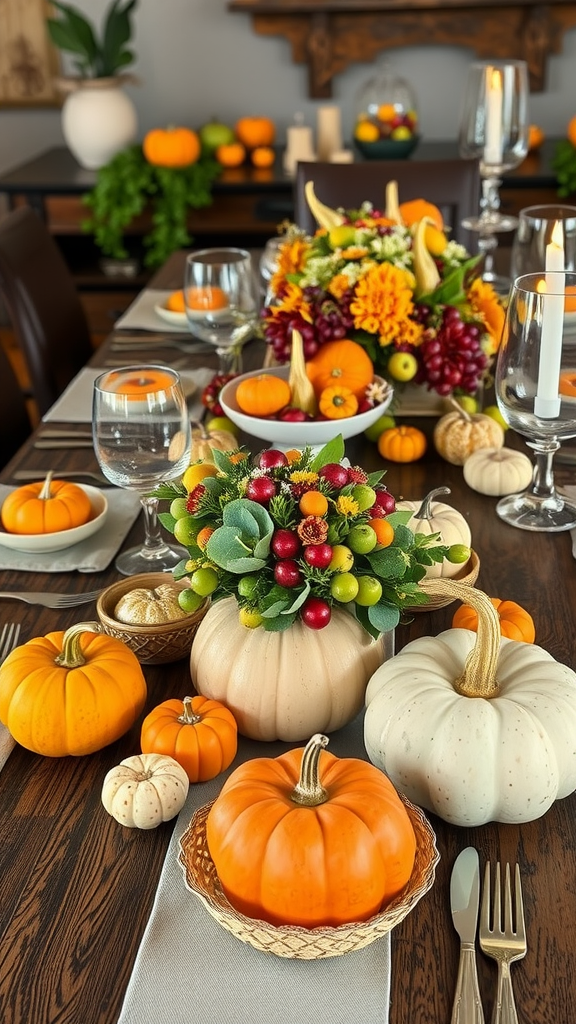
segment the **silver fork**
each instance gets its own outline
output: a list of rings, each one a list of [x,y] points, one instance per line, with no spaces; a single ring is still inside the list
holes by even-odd
[[[21,623],[5,623],[0,636],[0,664],[2,664],[11,652],[18,644],[21,628]]]
[[[175,339],[167,339],[153,343],[154,347],[162,349],[168,348],[178,350],[191,355],[199,353],[214,352],[214,347],[207,343],[201,342],[188,342]],[[144,352],[149,344],[151,343],[144,338],[142,342],[134,341],[123,341],[120,339],[116,339],[110,343],[110,351],[117,352],[123,351],[126,352],[139,350]]]
[[[0,592],[0,598],[21,600],[29,604],[38,604],[49,608],[62,609],[94,601],[100,594],[101,590],[79,593],[77,594],[62,594],[46,592],[27,592],[23,591],[7,592]]]
[[[500,871],[500,863],[496,863],[492,928],[490,917],[490,862],[486,866],[480,918],[479,936],[480,946],[484,953],[498,962],[497,992],[492,1015],[492,1024],[518,1024],[509,964],[525,956],[527,949],[520,872],[518,864],[515,865],[515,911],[513,920],[510,865],[506,863],[504,899],[504,927],[502,927],[502,901]]]

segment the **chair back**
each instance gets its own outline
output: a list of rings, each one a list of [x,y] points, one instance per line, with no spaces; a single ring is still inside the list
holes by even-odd
[[[385,190],[388,182],[397,180],[400,202],[422,198],[438,206],[442,213],[445,225],[451,228],[449,237],[465,245],[469,252],[477,252],[477,235],[463,228],[461,222],[463,217],[479,214],[480,180],[478,162],[456,159],[441,160],[388,160],[341,164],[325,162],[300,162],[297,166],[294,190],[295,222],[308,233],[314,233],[317,225],[309,210],[305,195],[306,181],[313,180],[317,198],[328,207],[358,208],[363,201],[369,201],[380,210],[385,209]]]
[[[0,469],[6,465],[31,433],[31,425],[26,406],[24,394],[21,389],[12,365],[2,345],[0,345]]]
[[[70,272],[57,245],[39,216],[27,205],[13,211],[0,221],[0,289],[28,370],[33,395],[41,416],[45,413],[93,353],[88,323]]]

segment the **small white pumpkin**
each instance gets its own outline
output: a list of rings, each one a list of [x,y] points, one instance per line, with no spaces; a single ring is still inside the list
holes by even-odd
[[[173,758],[167,755],[149,753],[128,757],[108,772],[104,780],[102,791],[102,802],[107,812],[121,824],[129,828],[151,829],[166,821],[170,820],[179,813],[185,803],[189,787],[189,778],[183,767]]]
[[[501,637],[498,613],[486,595],[452,580],[422,580],[421,588],[431,594],[449,593],[475,608],[479,615],[478,633],[463,629],[448,629],[436,637],[423,637],[413,641],[376,671],[367,686],[364,740],[368,756],[410,800],[459,826],[478,826],[490,821],[513,823],[531,821],[543,815],[555,801],[572,793],[576,788],[576,673],[538,646]]]
[[[131,624],[154,625],[174,621],[186,617],[187,613],[181,608],[178,602],[179,589],[171,583],[165,583],[153,589],[141,588],[134,588],[122,596],[114,608],[114,617],[120,622]]]
[[[470,454],[479,449],[491,447],[501,448],[504,443],[504,431],[496,420],[482,413],[470,414],[459,406],[451,412],[447,413],[438,420],[434,429],[433,438],[436,449],[443,458],[452,464],[462,466]]]
[[[437,495],[450,493],[449,487],[440,487],[433,490],[421,501],[412,501],[404,500],[397,503],[396,507],[398,511],[413,511],[413,515],[406,525],[413,532],[428,535],[440,533],[440,543],[446,545],[461,544],[471,548],[472,541],[470,527],[464,516],[455,508],[442,502],[434,500]],[[426,577],[453,577],[462,572],[462,564],[452,563],[446,559],[427,567]]]
[[[464,479],[470,488],[482,494],[492,496],[501,496],[513,494],[523,491],[530,485],[533,474],[533,464],[526,454],[506,447],[480,449],[471,454],[464,463],[463,470]]]

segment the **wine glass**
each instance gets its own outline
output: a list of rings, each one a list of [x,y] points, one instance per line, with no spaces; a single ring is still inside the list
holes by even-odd
[[[523,529],[535,531],[564,531],[576,527],[576,504],[554,488],[553,459],[563,440],[576,437],[576,337],[570,331],[571,322],[576,318],[576,273],[548,271],[520,276],[512,286],[495,374],[495,390],[498,407],[509,426],[528,439],[527,444],[537,454],[532,484],[526,491],[503,498],[497,503],[497,513],[507,523]]]
[[[278,254],[280,246],[285,243],[285,238],[277,236],[267,240],[259,261],[259,271],[261,283],[261,290],[263,297],[263,305],[268,307],[274,298],[274,292],[272,291],[270,283],[278,265]]]
[[[494,268],[494,252],[498,244],[497,233],[514,230],[518,223],[517,218],[501,214],[499,191],[502,173],[518,165],[526,157],[528,149],[528,98],[529,92],[527,66],[525,60],[507,61],[481,61],[470,64],[460,126],[459,149],[461,157],[479,160],[482,189],[479,216],[467,218],[462,222],[465,227],[479,233],[478,247],[484,258],[483,280],[490,282],[498,292],[508,291],[510,279],[497,274]]]
[[[115,485],[139,491],[144,514],[145,537],[143,547],[130,549],[118,556],[115,563],[117,570],[124,575],[169,570],[189,556],[186,549],[168,545],[163,538],[157,516],[158,499],[149,495],[163,480],[171,480],[182,476],[190,461],[191,439],[190,419],[180,378],[177,372],[164,366],[148,365],[134,365],[104,372],[95,380],[93,396],[93,436],[95,453],[104,475]]]
[[[186,259],[184,286],[185,309],[191,333],[204,341],[214,345],[219,359],[219,372],[225,374],[241,372],[241,352],[243,346],[252,334],[258,317],[257,287],[250,254],[246,250],[230,247],[203,249],[190,253]]]
[[[513,242],[511,258],[511,274],[513,279],[526,274],[542,271],[546,268],[547,247],[552,243],[552,236],[555,231],[564,254],[564,269],[570,271],[576,270],[576,207],[562,204],[549,204],[528,207],[520,210],[518,225]]]

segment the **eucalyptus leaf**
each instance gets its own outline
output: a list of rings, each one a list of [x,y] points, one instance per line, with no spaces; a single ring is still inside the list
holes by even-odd
[[[311,589],[310,584],[307,580],[302,591],[296,598],[293,602],[291,606],[284,612],[281,614],[289,614],[295,612],[302,606],[309,594]]]
[[[265,563],[263,559],[254,558],[250,547],[241,539],[235,527],[221,526],[209,538],[206,548],[206,553],[209,559],[222,568],[238,574],[254,571],[264,567]]]
[[[381,578],[387,580],[399,580],[405,575],[409,562],[407,555],[400,549],[392,546],[387,548],[371,552],[367,557],[369,563],[374,573]]]
[[[286,605],[286,601],[276,601],[276,602],[261,612],[262,615],[265,619],[274,618],[284,611]]]
[[[272,619],[264,618],[262,624],[266,632],[282,632],[290,628],[293,624],[296,618],[295,614],[292,615],[278,616]]]
[[[372,626],[381,633],[387,632],[393,629],[398,625],[399,619],[399,612],[398,608],[385,603],[380,602],[376,604],[368,607],[368,618]]]
[[[316,472],[324,466],[331,463],[340,463],[344,456],[345,452],[345,447],[343,437],[339,434],[328,442],[317,454],[312,461],[310,467],[311,471]]]

